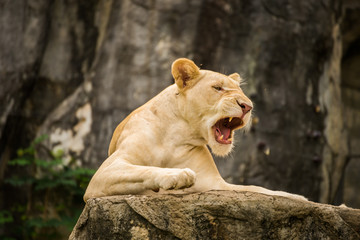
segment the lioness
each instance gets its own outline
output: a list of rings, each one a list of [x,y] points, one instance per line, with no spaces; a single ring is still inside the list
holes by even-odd
[[[137,109],[118,125],[114,132],[108,151],[109,157],[104,161],[91,180],[84,196],[85,201],[90,198],[124,194],[153,194],[160,191],[164,193],[175,192],[196,192],[212,190],[228,190],[249,191],[273,195],[278,195],[301,199],[305,199],[301,196],[284,192],[274,191],[255,186],[245,186],[228,184],[222,178],[207,147],[209,145],[213,153],[220,156],[228,155],[233,146],[234,131],[249,125],[253,104],[240,88],[241,77],[236,72],[228,76],[215,72],[200,69],[189,59],[179,58],[172,65],[172,73],[175,83],[164,90],[144,105]]]

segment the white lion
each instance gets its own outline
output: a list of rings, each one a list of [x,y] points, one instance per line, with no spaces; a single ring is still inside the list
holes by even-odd
[[[235,73],[228,76],[218,73],[200,69],[190,60],[182,58],[175,61],[172,65],[172,74],[176,83],[170,86],[148,102],[133,112],[123,121],[119,124],[114,133],[109,148],[109,157],[104,161],[91,180],[84,196],[85,201],[90,198],[124,194],[153,194],[157,192],[170,193],[198,192],[212,190],[228,190],[249,191],[273,195],[278,195],[301,199],[306,199],[301,196],[278,191],[273,191],[255,186],[245,186],[229,184],[222,179],[207,146],[208,144],[215,155],[224,156],[230,152],[233,146],[234,131],[249,125],[253,105],[249,98],[244,94],[239,85],[241,80],[239,74]]]

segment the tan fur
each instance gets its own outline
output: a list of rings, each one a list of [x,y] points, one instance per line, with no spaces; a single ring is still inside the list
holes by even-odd
[[[231,117],[242,117],[242,124],[236,127],[241,128],[248,126],[251,118],[251,111],[243,115],[242,103],[252,107],[252,103],[239,86],[241,79],[239,74],[235,73],[228,76],[218,73],[200,69],[190,60],[182,58],[175,61],[172,66],[172,74],[176,82],[164,90],[158,95],[129,115],[115,130],[109,148],[109,156],[100,167],[91,180],[84,197],[85,201],[90,198],[124,194],[140,194],[173,193],[195,192],[213,190],[227,190],[250,191],[273,195],[278,195],[302,199],[306,199],[301,196],[277,191],[273,191],[254,186],[244,186],[228,184],[221,177],[206,145],[210,146],[214,154],[222,156],[226,155],[231,151],[233,144],[223,144],[216,141],[214,126],[218,120]]]
[[[122,121],[116,128],[114,132],[109,146],[108,153],[109,157],[117,148],[117,141],[126,124],[132,116],[136,114],[137,112],[141,111],[141,107],[135,110]]]

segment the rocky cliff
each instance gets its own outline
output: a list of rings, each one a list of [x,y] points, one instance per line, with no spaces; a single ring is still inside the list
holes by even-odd
[[[8,161],[16,156],[16,150],[27,145],[36,137],[45,134],[50,137],[43,143],[50,151],[63,150],[67,159],[76,159],[78,164],[97,168],[107,156],[107,148],[114,129],[130,112],[147,101],[173,82],[170,72],[171,62],[179,57],[189,57],[203,68],[226,73],[239,72],[248,83],[242,86],[255,105],[255,117],[252,131],[245,136],[238,134],[233,155],[225,161],[219,160],[217,164],[222,175],[227,181],[237,184],[252,184],[301,194],[312,200],[327,203],[345,203],[358,208],[360,203],[356,191],[359,181],[357,171],[358,163],[359,101],[357,72],[358,14],[360,7],[353,1],[345,0],[348,11],[344,12],[340,0],[329,1],[307,0],[242,1],[224,0],[184,1],[162,0],[151,1],[125,0],[76,1],[20,0],[5,1],[0,10],[0,139],[0,183],[15,171],[7,165]],[[5,197],[0,197],[4,204],[10,204]],[[340,49],[344,38],[344,56]],[[341,62],[343,55],[346,62]]]
[[[347,239],[360,239],[360,210],[343,207],[339,207],[307,201],[302,201],[248,192],[217,191],[184,195],[124,196],[118,196],[90,199],[87,203],[69,239],[73,240],[86,239],[215,239]]]

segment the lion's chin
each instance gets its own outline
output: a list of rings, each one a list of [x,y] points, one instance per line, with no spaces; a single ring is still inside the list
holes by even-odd
[[[227,155],[231,152],[233,147],[233,143],[232,142],[229,144],[223,144],[219,143],[214,139],[216,138],[212,138],[209,142],[208,144],[211,149],[212,153],[218,156],[222,157]]]

